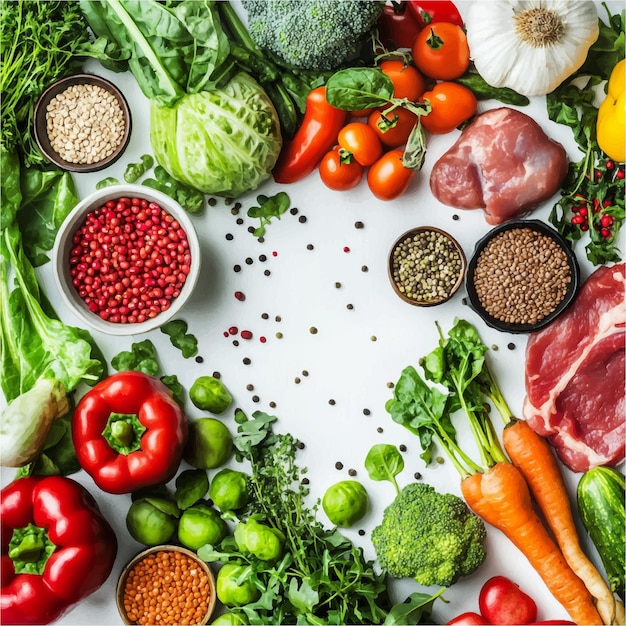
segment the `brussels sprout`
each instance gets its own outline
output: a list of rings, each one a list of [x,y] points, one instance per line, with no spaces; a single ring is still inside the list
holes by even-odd
[[[226,426],[219,419],[206,417],[191,421],[189,425],[189,435],[183,458],[192,466],[199,469],[211,469],[223,465],[231,456],[233,449],[233,440],[232,435]]]
[[[218,599],[226,606],[243,606],[259,599],[261,592],[249,579],[240,580],[246,572],[246,566],[233,563],[225,563],[218,572],[216,579],[216,591]]]
[[[178,521],[179,509],[173,502],[164,498],[145,497],[134,501],[127,512],[126,524],[130,534],[136,541],[149,546],[156,545],[167,542],[175,533]]]
[[[351,480],[345,480],[337,483],[329,487],[324,494],[322,501],[322,506],[324,511],[331,522],[337,526],[350,527],[364,516],[367,510],[368,504],[368,496],[366,491],[362,484],[357,481]]]
[[[274,560],[282,555],[284,537],[280,531],[260,523],[252,517],[245,522],[240,522],[235,529],[235,540],[239,549],[243,553],[250,553],[262,560]]]
[[[199,409],[208,411],[215,414],[220,414],[226,411],[232,403],[233,399],[230,393],[221,380],[212,376],[201,376],[194,381],[189,391],[189,396],[192,403]]]
[[[212,479],[209,489],[209,496],[215,505],[223,511],[234,510],[240,509],[247,503],[248,499],[247,485],[249,476],[242,472],[226,468],[219,471]]]
[[[193,550],[197,550],[202,546],[207,544],[216,545],[220,543],[227,533],[227,525],[216,510],[204,504],[196,504],[183,512],[180,518],[178,528],[178,537],[180,542],[186,547]]]

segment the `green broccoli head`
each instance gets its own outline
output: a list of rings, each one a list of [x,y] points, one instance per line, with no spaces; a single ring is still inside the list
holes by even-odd
[[[262,49],[274,54],[289,66],[305,70],[336,70],[358,53],[361,46],[372,31],[384,8],[384,2],[379,0],[362,1],[348,0],[243,0],[242,4],[248,15],[248,29],[255,43]]]
[[[381,524],[373,530],[371,537],[375,551],[382,568],[390,575],[396,578],[411,577],[424,586],[436,585],[447,587],[457,582],[460,577],[472,574],[483,562],[486,555],[484,547],[486,532],[483,521],[471,511],[462,499],[452,494],[441,494],[428,484],[414,483],[405,487],[385,510]]]

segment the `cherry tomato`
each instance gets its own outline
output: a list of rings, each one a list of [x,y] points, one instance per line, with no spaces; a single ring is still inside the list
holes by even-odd
[[[468,68],[470,60],[469,48],[466,36],[462,28],[458,25],[446,22],[437,22],[423,29],[417,36],[412,48],[413,60],[418,69],[425,75],[438,80],[449,80],[460,77]]]
[[[405,192],[409,186],[416,172],[414,170],[407,168],[402,164],[403,150],[399,149],[395,149],[387,152],[369,168],[367,176],[368,185],[374,196],[381,200],[391,200],[396,198]]]
[[[338,147],[325,154],[319,165],[319,171],[321,179],[325,185],[331,189],[338,191],[345,191],[353,188],[361,181],[363,174],[363,169],[362,165],[353,159],[346,162],[342,160]]]
[[[535,621],[537,616],[537,606],[533,599],[521,590],[517,584],[503,576],[495,576],[486,581],[479,594],[479,610],[488,622],[492,624],[517,624],[522,625],[529,624]]]
[[[472,91],[465,87],[453,82],[442,82],[436,84],[431,91],[424,93],[423,100],[429,99],[432,109],[429,114],[421,117],[422,124],[425,130],[434,134],[444,134],[452,131],[463,122],[472,117],[476,113],[477,101]]]
[[[438,22],[448,22],[462,26],[464,23],[462,17],[454,3],[448,0],[409,0],[409,4],[408,8],[421,29]]]
[[[455,617],[451,620],[446,623],[446,626],[488,626],[488,622],[484,618],[483,616],[477,613],[471,612],[465,612]]]
[[[406,98],[412,102],[417,101],[426,89],[425,81],[419,71],[411,65],[406,64],[400,60],[388,60],[381,62],[378,66],[384,74],[388,75],[394,86],[394,97],[399,98]]]
[[[389,49],[405,48],[410,49],[417,34],[421,28],[408,8],[407,0],[393,0],[392,4],[387,3],[377,24],[380,38],[385,47]]]
[[[404,145],[418,120],[416,115],[402,107],[398,107],[388,114],[387,119],[383,116],[381,111],[373,111],[368,118],[368,125],[374,129],[383,145],[391,148],[395,148]]]
[[[378,135],[374,129],[367,124],[359,122],[351,122],[342,128],[338,135],[338,145],[345,151],[353,155],[354,159],[364,167],[368,167],[380,157],[383,151],[382,145]]]

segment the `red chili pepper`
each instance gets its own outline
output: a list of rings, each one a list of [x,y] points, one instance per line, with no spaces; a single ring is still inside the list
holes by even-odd
[[[59,618],[67,609],[99,588],[110,575],[117,553],[117,541],[114,531],[102,515],[94,499],[84,487],[70,478],[59,476],[36,477],[32,476],[15,480],[2,490],[0,497],[0,517],[2,525],[2,572],[0,602],[0,622],[4,624],[47,624]]]
[[[139,371],[126,371],[112,375],[92,388],[79,402],[74,413],[72,423],[72,435],[79,463],[101,489],[110,493],[129,493],[142,488],[167,482],[173,477],[179,466],[187,436],[187,420],[180,407],[173,399],[169,390],[161,381]]]
[[[306,107],[303,120],[293,139],[284,149],[274,170],[273,175],[276,182],[284,184],[293,183],[305,177],[315,169],[325,154],[335,145],[339,131],[343,126],[347,117],[347,112],[336,108],[327,103],[325,86],[321,86],[311,91],[307,97]]]
[[[393,0],[385,5],[383,13],[378,22],[379,35],[383,44],[389,48],[411,48],[416,37],[421,28],[409,10],[407,10],[408,4],[407,0]]]
[[[409,9],[418,25],[420,29],[437,22],[448,22],[460,26],[464,25],[463,19],[454,3],[447,0],[408,0]]]

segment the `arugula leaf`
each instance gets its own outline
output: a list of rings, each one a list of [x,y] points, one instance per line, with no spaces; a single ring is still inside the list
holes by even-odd
[[[422,620],[431,616],[434,601],[445,591],[444,587],[432,595],[416,592],[412,593],[403,603],[395,605],[391,610],[383,623],[383,626],[410,625],[425,623],[431,623]]]
[[[188,327],[187,323],[183,320],[172,320],[160,326],[161,332],[169,336],[173,346],[180,349],[184,358],[189,358],[196,355],[198,351],[198,343],[197,339],[194,335],[187,333]]]
[[[254,236],[259,237],[263,237],[266,232],[266,226],[270,223],[272,218],[280,219],[281,215],[285,213],[289,208],[291,202],[287,192],[279,192],[275,195],[270,197],[263,195],[257,196],[257,201],[260,206],[250,207],[247,212],[248,217],[260,219],[260,226],[253,231]]]

